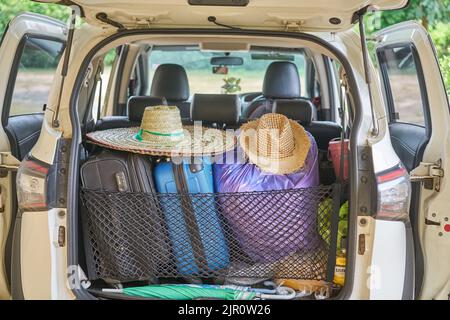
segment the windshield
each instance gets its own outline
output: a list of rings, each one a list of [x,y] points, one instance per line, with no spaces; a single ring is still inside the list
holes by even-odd
[[[282,52],[278,52],[263,50],[252,50],[249,52],[208,52],[200,51],[197,46],[192,48],[186,47],[161,47],[154,48],[149,56],[150,76],[150,82],[152,81],[154,73],[159,65],[169,63],[178,64],[184,67],[187,73],[189,81],[191,95],[196,93],[211,94],[219,94],[224,93],[235,94],[255,92],[261,92],[266,71],[269,65],[275,61],[291,61],[297,66],[301,82],[301,90],[302,96],[307,97],[305,69],[306,61],[303,51]],[[228,65],[238,63],[242,61],[242,65]],[[213,64],[211,58],[217,58]]]

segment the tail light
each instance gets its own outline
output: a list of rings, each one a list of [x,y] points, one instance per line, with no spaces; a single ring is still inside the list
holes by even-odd
[[[21,164],[17,176],[17,192],[19,208],[23,210],[32,210],[34,211],[47,208],[47,179],[49,171],[49,166],[45,164],[27,157]]]
[[[396,221],[409,221],[409,211],[411,191],[411,187],[409,175],[405,168],[400,165],[377,175],[377,188],[378,194],[377,219]]]

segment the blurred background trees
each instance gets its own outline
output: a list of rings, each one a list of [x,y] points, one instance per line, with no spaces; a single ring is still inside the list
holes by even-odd
[[[70,11],[67,7],[53,4],[49,4],[39,3],[27,0],[0,0],[0,34],[3,33],[9,21],[17,15],[22,12],[31,12],[38,13],[50,16],[60,20],[67,21]]]
[[[381,25],[384,27],[408,20],[413,20],[420,21],[425,28],[429,31],[434,28],[440,23],[449,23],[450,15],[450,0],[411,0],[409,8],[405,10],[400,10],[381,13]]]

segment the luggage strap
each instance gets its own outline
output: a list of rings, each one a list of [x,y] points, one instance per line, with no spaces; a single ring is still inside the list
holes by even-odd
[[[328,254],[327,271],[327,275],[326,280],[329,282],[333,282],[334,278],[336,263],[338,243],[337,245],[338,238],[340,214],[340,210],[344,181],[344,162],[349,160],[345,158],[345,152],[346,126],[347,126],[345,117],[346,115],[346,103],[341,94],[341,103],[340,114],[342,130],[341,133],[341,146],[339,175],[337,178],[337,183],[333,185],[333,206],[330,221],[330,242]],[[345,94],[347,91],[347,86],[344,82]]]
[[[341,198],[342,186],[339,182],[333,185],[332,194],[333,203],[332,206],[332,210],[330,220],[330,243],[328,252],[327,271],[326,282],[333,282],[335,272],[337,253],[337,247],[338,235],[340,206]]]
[[[191,200],[189,196],[189,190],[185,176],[183,164],[173,164],[172,167],[175,180],[176,187],[180,194],[182,209],[184,216],[185,223],[188,231],[188,235],[190,240],[195,262],[199,269],[199,273],[208,269],[207,261],[203,244],[200,232],[195,214],[194,207]]]

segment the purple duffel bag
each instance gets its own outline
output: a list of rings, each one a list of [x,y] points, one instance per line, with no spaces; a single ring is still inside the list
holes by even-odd
[[[316,247],[320,240],[317,231],[317,219],[318,201],[314,196],[308,197],[308,193],[314,192],[314,189],[307,189],[319,186],[318,155],[317,145],[313,137],[308,133],[311,142],[311,146],[303,169],[295,173],[286,175],[273,175],[262,172],[257,166],[247,163],[221,164],[214,164],[214,180],[216,193],[248,193],[238,197],[217,197],[224,216],[233,230],[235,236],[244,252],[254,261],[260,263],[274,262],[302,250],[306,250]],[[279,191],[274,193],[260,194],[256,193],[266,191]],[[237,159],[237,150],[233,159]],[[297,192],[298,188],[303,190]]]

